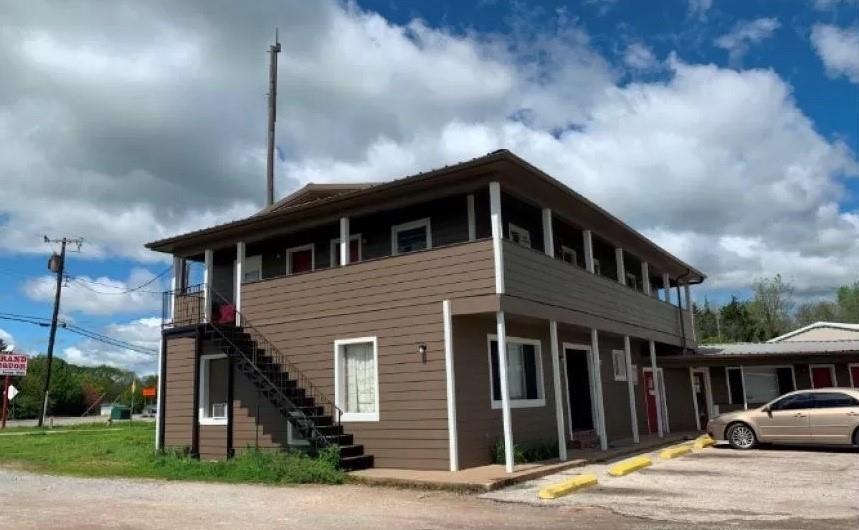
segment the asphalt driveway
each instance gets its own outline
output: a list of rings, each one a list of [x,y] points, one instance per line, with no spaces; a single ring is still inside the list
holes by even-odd
[[[610,477],[606,471],[610,464],[587,466],[484,495],[488,499],[537,505],[604,508],[620,515],[670,523],[701,524],[755,522],[755,526],[780,526],[791,522],[788,527],[834,527],[859,528],[859,453],[855,449],[765,448],[742,452],[720,445],[672,460],[660,460],[657,453],[650,453],[654,466],[624,477]],[[544,486],[562,481],[571,475],[587,472],[598,474],[600,484],[553,501],[539,501],[537,491]]]

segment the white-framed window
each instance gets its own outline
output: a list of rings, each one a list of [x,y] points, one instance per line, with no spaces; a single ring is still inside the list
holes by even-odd
[[[601,268],[600,261],[594,257],[593,261],[594,269],[594,274],[597,275],[601,275]]]
[[[335,403],[342,413],[341,421],[362,422],[379,421],[378,347],[377,337],[361,337],[357,338],[335,340],[334,346],[335,362]]]
[[[350,236],[350,242],[349,246],[350,252],[350,257],[349,262],[352,263],[357,262],[362,260],[362,249],[361,234],[354,234]],[[338,237],[330,240],[330,258],[329,267],[335,267],[340,265],[340,238]]]
[[[545,406],[545,399],[541,347],[540,340],[514,337],[507,337],[507,369],[510,404],[512,408],[540,407]],[[496,335],[488,335],[488,349],[490,369],[490,388],[491,408],[496,409],[502,408],[502,402],[500,384],[500,372],[498,364],[498,343]]]
[[[262,255],[246,256],[245,258],[242,270],[242,282],[248,282],[257,281],[262,279]]]
[[[626,285],[634,290],[639,290],[638,279],[633,273],[625,272]]]
[[[577,251],[567,246],[561,245],[559,258],[563,261],[573,265],[578,265],[577,258]]]
[[[226,425],[228,421],[228,408],[227,404],[228,398],[228,380],[229,360],[225,354],[207,354],[200,357],[199,388],[199,411],[198,420],[200,425]]]
[[[627,381],[626,358],[625,350],[612,350],[613,373],[615,381]]]
[[[427,217],[406,223],[395,225],[391,227],[391,237],[392,255],[398,255],[421,250],[432,248],[431,229],[430,217]]]
[[[792,365],[786,366],[745,366],[742,372],[744,389],[746,402],[750,404],[764,404],[784,394],[796,390],[795,375]]]
[[[516,225],[511,222],[508,226],[509,237],[511,241],[525,247],[531,248],[530,232],[524,228]]]
[[[315,270],[315,255],[314,244],[307,244],[286,249],[287,269],[287,274],[294,274],[308,272]]]
[[[292,422],[287,422],[287,446],[305,446],[309,445],[309,441],[301,435],[297,428],[293,426]]]

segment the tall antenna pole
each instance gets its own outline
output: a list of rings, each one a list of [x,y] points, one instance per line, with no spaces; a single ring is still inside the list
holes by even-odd
[[[270,57],[269,85],[268,102],[268,127],[267,150],[267,185],[266,206],[271,206],[274,202],[274,161],[275,139],[276,106],[277,88],[277,55],[281,50],[281,46],[279,42],[278,31],[276,28],[275,35],[275,42],[269,49]]]

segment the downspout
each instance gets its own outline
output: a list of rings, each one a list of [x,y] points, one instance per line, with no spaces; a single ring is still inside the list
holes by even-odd
[[[678,302],[677,306],[680,320],[681,331],[681,335],[683,342],[683,353],[685,356],[688,352],[686,331],[685,328],[685,322],[683,314],[682,297],[680,290],[680,281],[690,276],[692,272],[687,267],[686,272],[676,278],[676,287]],[[687,304],[689,304],[689,310],[692,311],[691,301],[687,299]],[[702,283],[701,279],[693,283],[698,284]],[[693,284],[692,282],[687,282],[689,285]]]

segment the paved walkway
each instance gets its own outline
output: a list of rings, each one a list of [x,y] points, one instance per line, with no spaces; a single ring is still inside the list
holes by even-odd
[[[351,472],[351,476],[361,482],[379,485],[416,487],[457,491],[491,491],[514,484],[535,479],[585,465],[589,463],[614,459],[625,455],[637,453],[695,437],[696,433],[675,433],[662,438],[655,435],[642,435],[639,444],[634,444],[630,441],[618,441],[616,447],[610,447],[606,452],[599,449],[569,450],[567,461],[563,462],[556,460],[534,463],[516,465],[513,473],[507,473],[503,465],[490,465],[470,468],[455,472],[447,471],[374,468]]]

